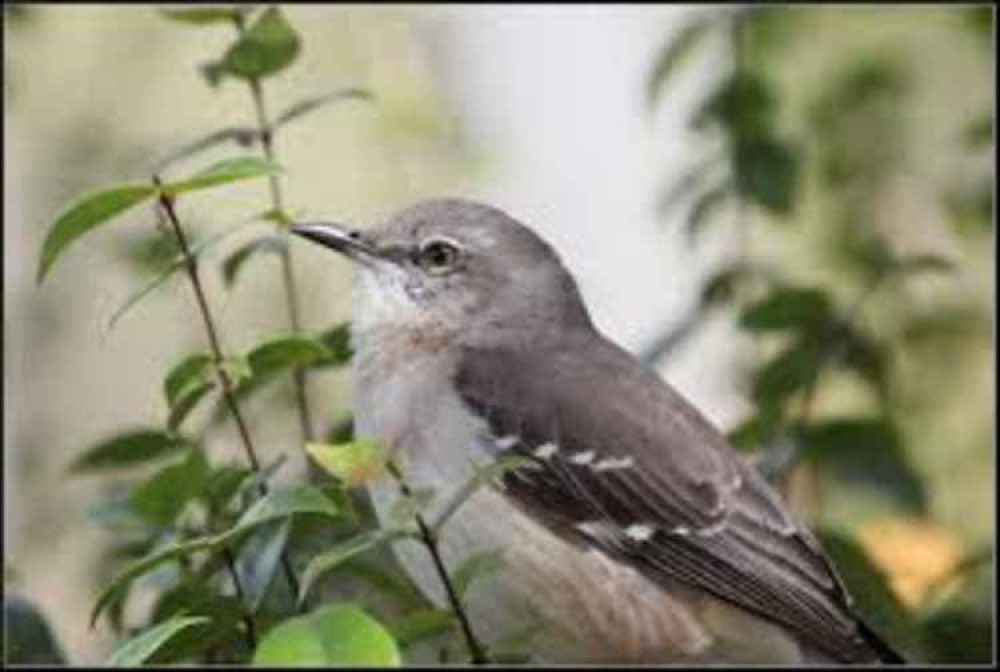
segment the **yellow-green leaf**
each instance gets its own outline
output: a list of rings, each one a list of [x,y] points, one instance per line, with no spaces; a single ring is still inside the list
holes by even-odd
[[[259,78],[278,72],[292,63],[297,56],[301,46],[298,35],[279,9],[272,6],[264,12],[227,52],[217,67],[218,71],[246,79]]]
[[[336,445],[316,443],[308,443],[305,448],[308,453],[323,469],[337,478],[348,487],[356,487],[383,474],[385,470],[387,456],[384,447],[379,443],[368,440],[356,440],[352,442]]]
[[[308,615],[288,619],[270,630],[259,645],[254,655],[253,664],[271,666],[303,665],[320,666],[349,665],[400,666],[402,661],[397,644],[386,628],[359,607],[351,604],[329,605]]]
[[[224,184],[242,180],[260,177],[279,172],[283,169],[277,164],[258,157],[247,156],[228,159],[219,162],[200,172],[188,179],[166,184],[162,188],[163,192],[171,196],[190,191],[205,189]]]

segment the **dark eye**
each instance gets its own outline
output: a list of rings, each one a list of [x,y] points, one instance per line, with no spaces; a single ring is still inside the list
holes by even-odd
[[[426,271],[433,274],[441,274],[449,272],[454,269],[459,256],[459,249],[454,243],[443,240],[432,240],[422,246],[417,257],[417,263]]]

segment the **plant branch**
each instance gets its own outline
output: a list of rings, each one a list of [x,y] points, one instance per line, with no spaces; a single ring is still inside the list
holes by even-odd
[[[453,611],[458,619],[473,663],[477,665],[483,665],[489,662],[481,644],[475,636],[468,616],[463,607],[460,599],[449,577],[439,551],[436,534],[426,522],[419,512],[414,512],[414,518],[421,537],[431,556],[437,572],[445,588],[448,599]],[[388,470],[398,483],[402,494],[406,497],[411,497],[412,493],[396,466],[391,461],[386,464]]]
[[[236,399],[232,380],[223,365],[224,357],[216,329],[201,282],[196,261],[181,227],[173,205],[173,198],[161,190],[158,200],[171,225],[183,258],[186,269],[194,291],[205,328],[208,335],[212,352],[214,368],[220,383],[225,401],[236,423],[248,462],[255,473],[261,473],[261,467],[245,421]],[[299,586],[286,552],[282,552],[281,561],[282,568],[293,594],[298,594]],[[262,479],[258,487],[261,497],[268,494],[267,482]],[[159,177],[154,175],[153,183],[159,190],[162,186]]]
[[[270,161],[275,161],[274,142],[274,130],[271,125],[261,84],[259,78],[251,77],[248,81],[257,121],[259,137],[265,158]],[[290,329],[296,334],[302,331],[297,285],[289,247],[283,247],[279,252]],[[300,427],[303,444],[314,439],[314,427],[307,392],[306,369],[296,365],[293,369],[293,377]],[[283,222],[284,204],[279,177],[273,173],[267,176],[273,208],[279,215],[279,222]],[[242,36],[246,30],[243,14],[237,13],[233,19],[238,33]],[[285,231],[287,227],[279,223],[279,229]]]

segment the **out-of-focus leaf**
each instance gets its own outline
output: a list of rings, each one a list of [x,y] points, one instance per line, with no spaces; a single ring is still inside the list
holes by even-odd
[[[516,469],[534,466],[533,460],[522,456],[512,455],[503,457],[475,469],[473,474],[444,505],[436,520],[431,527],[435,533],[439,533],[447,522],[460,508],[479,488],[500,478],[508,471]]]
[[[170,560],[199,551],[215,549],[234,542],[244,534],[268,522],[288,517],[295,514],[312,513],[336,518],[340,512],[328,497],[315,488],[300,487],[284,490],[273,491],[260,499],[244,513],[234,527],[220,534],[207,536],[168,546],[127,567],[103,590],[91,612],[91,625],[105,608],[131,581]]]
[[[224,358],[220,364],[222,371],[227,375],[234,386],[238,386],[242,382],[252,377],[253,373],[252,365],[247,357],[236,355]]]
[[[817,532],[818,537],[848,589],[849,593],[855,598],[858,612],[869,626],[884,637],[895,647],[910,640],[912,624],[906,611],[890,587],[887,577],[868,556],[860,544],[846,534],[835,529],[824,529]]]
[[[335,477],[347,487],[357,487],[383,474],[385,470],[387,455],[384,447],[378,442],[367,440],[357,440],[350,443],[335,445],[312,443],[306,444],[305,450],[323,469]]]
[[[801,163],[799,147],[789,141],[765,135],[760,135],[748,138],[741,138],[735,143],[733,157],[736,185],[744,197],[777,215],[788,215],[793,209],[796,199]]]
[[[287,241],[284,235],[275,234],[266,236],[250,241],[231,254],[224,262],[222,268],[225,285],[230,288],[235,282],[239,272],[247,261],[256,254],[265,252],[279,254],[287,249]]]
[[[216,163],[188,179],[163,185],[162,189],[165,194],[172,196],[190,191],[206,189],[233,182],[248,179],[261,177],[279,172],[283,169],[278,164],[258,157],[244,156],[224,160]]]
[[[177,450],[188,443],[186,439],[156,429],[140,428],[121,433],[90,448],[75,460],[69,468],[71,472],[77,473],[126,468],[149,462]]]
[[[325,436],[325,442],[328,444],[339,444],[352,442],[354,438],[354,423],[353,416],[348,416],[335,422]]]
[[[319,342],[323,344],[329,351],[329,356],[319,359],[310,365],[310,368],[319,369],[338,366],[348,363],[353,355],[350,340],[350,326],[349,322],[343,322],[321,333],[318,337]]]
[[[974,120],[965,127],[962,134],[963,138],[963,142],[967,148],[975,150],[988,147],[993,144],[993,119],[992,115],[985,115]]]
[[[769,405],[760,408],[758,412],[730,431],[727,435],[727,439],[733,447],[743,452],[752,452],[761,450],[774,438],[777,431],[781,426],[781,419],[780,406]]]
[[[245,604],[250,611],[256,611],[264,597],[280,565],[280,560],[287,541],[290,528],[290,521],[286,519],[267,524],[250,538],[242,547],[236,563],[236,568],[243,590]]]
[[[136,666],[141,664],[180,631],[195,624],[206,623],[209,619],[202,617],[176,617],[152,627],[136,637],[127,641],[118,648],[107,661],[106,665],[114,667]]]
[[[183,257],[178,257],[168,265],[139,290],[130,295],[126,301],[113,313],[105,329],[109,332],[123,316],[149,294],[164,283],[177,271],[185,267],[185,261]],[[250,225],[256,223],[256,217],[242,223],[228,228],[192,246],[190,250],[191,254],[196,260],[222,240]]]
[[[749,140],[763,135],[771,128],[776,107],[776,97],[768,82],[758,75],[750,71],[740,70],[721,85],[709,96],[692,118],[692,126],[698,130],[704,130],[711,124],[717,124],[727,131],[733,139]]]
[[[205,383],[213,381],[214,375],[212,364],[213,357],[205,353],[196,353],[187,356],[172,368],[164,381],[164,392],[168,407],[173,406],[178,400],[192,389],[198,388]]]
[[[833,310],[828,296],[823,290],[807,288],[781,287],[773,290],[764,298],[748,306],[741,312],[740,323],[743,328],[755,332],[793,329],[805,333],[815,333],[819,329],[825,328],[831,319]]]
[[[12,594],[5,585],[5,595],[3,600],[4,646],[3,656],[6,664],[17,665],[66,665],[67,661],[61,647],[55,639],[46,619],[34,605],[22,597]]]
[[[419,642],[434,638],[452,631],[457,625],[457,619],[450,611],[433,608],[426,608],[408,614],[387,624],[388,628],[395,638],[399,646],[404,649]]]
[[[394,524],[405,524],[422,512],[429,506],[435,494],[434,488],[427,487],[425,488],[413,488],[408,495],[401,494],[394,502],[390,509],[388,519]]]
[[[218,145],[229,142],[233,142],[243,148],[248,148],[260,140],[260,131],[250,127],[229,127],[211,133],[183,145],[169,152],[154,164],[154,172],[159,173],[178,162]]]
[[[725,154],[714,153],[686,170],[672,182],[662,188],[657,198],[656,211],[662,219],[672,212],[673,208],[687,196],[698,191],[714,172],[714,168],[726,158]]]
[[[835,482],[841,487],[864,492],[880,500],[885,501],[907,512],[922,515],[927,512],[928,501],[922,478],[910,464],[897,431],[888,421],[881,419],[852,419],[817,422],[796,428],[804,459],[820,467],[820,477]]]
[[[823,350],[824,344],[808,338],[803,338],[797,340],[775,355],[754,374],[751,392],[753,398],[758,407],[764,408],[782,404],[788,397],[812,384],[818,373],[824,355]]]
[[[411,529],[401,528],[381,528],[362,533],[340,542],[328,551],[314,557],[307,566],[301,578],[299,602],[303,603],[309,592],[319,577],[360,554],[400,538],[414,535]]]
[[[841,324],[842,333],[838,337],[840,341],[838,361],[845,367],[853,371],[873,387],[882,403],[889,404],[890,383],[889,368],[891,362],[886,346],[876,341],[856,328]]]
[[[197,448],[191,448],[183,460],[175,464],[169,465],[158,471],[129,494],[129,503],[132,509],[153,523],[165,526],[170,524],[190,500],[202,493],[210,469],[201,450]]]
[[[727,179],[724,183],[713,187],[702,193],[695,201],[688,215],[686,230],[689,239],[694,240],[702,231],[711,219],[712,213],[732,195],[732,183]]]
[[[363,581],[376,590],[391,596],[396,599],[402,608],[415,608],[426,604],[426,600],[413,583],[399,572],[387,567],[383,567],[378,563],[362,558],[355,558],[341,562],[337,565],[340,573]]]
[[[740,286],[755,277],[768,275],[763,269],[747,262],[736,262],[720,269],[706,280],[703,286],[700,301],[700,307],[704,310],[730,302],[735,296]]]
[[[317,339],[299,335],[292,335],[268,341],[256,347],[247,355],[254,377],[265,375],[280,370],[296,366],[304,366],[331,356],[329,350]]]
[[[275,666],[294,665],[331,666],[338,665],[371,665],[393,667],[401,665],[401,656],[392,635],[377,621],[365,613],[360,607],[349,604],[334,604],[306,615],[286,620],[269,631],[259,645],[253,659],[253,665],[271,665]]]
[[[337,101],[353,99],[371,101],[375,99],[373,95],[369,90],[358,88],[349,88],[307,98],[292,105],[277,116],[273,125],[275,129],[310,113],[326,105]]]
[[[248,10],[248,8],[232,7],[219,7],[206,6],[175,9],[167,9],[163,8],[158,10],[161,16],[174,21],[199,26],[220,23],[234,23],[240,15]]]
[[[288,66],[294,61],[300,50],[300,41],[298,35],[278,7],[270,7],[259,16],[254,22],[229,49],[217,66],[220,72],[245,79],[256,79],[274,74]]]
[[[222,510],[236,494],[241,486],[254,472],[250,468],[227,465],[223,465],[214,469],[209,475],[207,479],[204,492],[207,499],[210,503],[213,511]]]
[[[155,276],[138,290],[130,295],[122,305],[112,314],[107,323],[106,330],[110,331],[120,319],[143,299],[166,282],[178,270],[183,268],[184,264],[183,260],[176,260]]]
[[[456,593],[460,598],[464,597],[469,588],[476,579],[498,570],[503,566],[503,549],[495,548],[472,554],[463,560],[462,564],[456,569],[452,577],[452,583]]]
[[[951,260],[941,256],[933,254],[921,254],[903,258],[898,260],[896,265],[899,272],[906,274],[933,272],[931,273],[949,273],[955,271],[955,263]]]
[[[141,277],[160,271],[174,261],[181,253],[175,237],[165,228],[161,227],[148,231],[141,231],[116,237],[116,241],[119,246],[118,251],[120,255],[132,268]]]
[[[156,193],[156,189],[150,185],[125,185],[90,193],[78,200],[58,217],[46,236],[42,249],[35,283],[40,285],[57,259],[61,256],[69,245],[97,227],[136,205],[150,198]]]
[[[712,18],[704,17],[691,21],[682,27],[672,38],[665,47],[660,49],[646,84],[646,103],[649,108],[655,107],[659,96],[673,74],[699,43],[709,30],[720,22]]]
[[[993,643],[994,624],[991,618],[961,609],[954,608],[938,610],[923,623],[922,642],[931,653],[930,663],[947,663],[953,665],[971,665],[988,666],[995,661]]]

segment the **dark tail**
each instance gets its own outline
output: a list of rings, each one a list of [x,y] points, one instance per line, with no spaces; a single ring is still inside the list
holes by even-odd
[[[866,642],[876,653],[882,663],[891,664],[907,664],[908,661],[867,625],[858,618],[858,623],[859,633]]]

